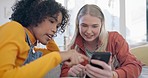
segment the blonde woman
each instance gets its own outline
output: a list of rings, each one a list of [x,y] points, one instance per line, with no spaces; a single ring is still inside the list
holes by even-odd
[[[105,20],[104,15],[101,10],[97,5],[89,4],[87,4],[83,6],[79,11],[76,18],[76,27],[75,34],[71,43],[70,46],[71,49],[75,48],[81,53],[87,56],[87,57],[91,57],[94,52],[111,52],[112,54],[110,61],[110,64],[107,64],[104,62],[96,60],[91,60],[92,63],[97,64],[103,67],[104,68],[103,70],[92,66],[86,61],[80,64],[72,66],[70,69],[65,63],[62,67],[61,77],[62,76],[70,76],[75,77],[80,75],[83,76],[83,74],[87,74],[90,78],[138,78],[138,77],[140,74],[142,68],[141,66],[141,62],[137,61],[137,59],[130,53],[128,44],[122,36],[117,32],[109,32],[105,30]]]

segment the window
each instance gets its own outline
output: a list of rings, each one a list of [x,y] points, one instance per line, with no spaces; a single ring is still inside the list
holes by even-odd
[[[88,3],[91,4],[95,4],[99,6],[102,10],[105,16],[106,28],[109,31],[117,31],[122,34],[125,39],[126,39],[128,43],[132,45],[134,43],[145,42],[146,40],[146,0],[55,0],[61,3],[69,10],[70,16],[70,21],[69,25],[66,30],[66,31],[62,36],[58,36],[55,40],[62,50],[65,50],[66,48],[65,46],[69,43],[74,33],[75,27],[75,21],[76,15],[78,11],[83,5]],[[139,4],[134,4],[137,3]]]
[[[145,42],[146,40],[146,0],[126,0],[126,6],[125,4],[126,8],[126,25],[127,29],[126,27],[127,34],[126,34],[128,42],[131,44],[139,42]]]

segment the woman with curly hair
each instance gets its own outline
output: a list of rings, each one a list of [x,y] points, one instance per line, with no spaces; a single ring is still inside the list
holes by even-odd
[[[84,59],[88,58],[83,55],[78,53],[74,50],[65,51],[60,53],[59,49],[56,44],[52,38],[52,37],[56,36],[56,33],[59,32],[63,33],[65,30],[65,26],[67,25],[69,18],[67,11],[64,7],[60,4],[53,0],[21,0],[16,3],[13,8],[12,7],[13,12],[10,19],[13,20],[5,24],[0,27],[0,37],[1,35],[0,42],[0,77],[3,78],[41,78],[45,76],[48,72],[62,62],[70,66],[73,65],[77,64],[84,61]],[[39,42],[46,46],[47,47],[43,49],[41,48],[36,48],[37,42]],[[79,56],[80,58],[75,58]]]

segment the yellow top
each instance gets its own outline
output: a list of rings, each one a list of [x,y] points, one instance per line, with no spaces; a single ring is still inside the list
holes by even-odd
[[[22,65],[27,57],[28,56],[28,52],[30,48],[28,45],[28,44],[25,39],[26,39],[26,37],[25,30],[28,34],[31,41],[31,43],[37,42],[36,41],[32,34],[26,29],[24,30],[24,27],[20,24],[14,21],[12,21],[0,26],[0,77],[3,78],[40,78],[45,77],[43,76],[53,68],[57,66],[61,61],[61,57],[59,53],[59,50],[57,46],[53,40],[49,41],[49,42],[47,45],[47,49],[40,49],[36,48],[35,50],[39,50],[43,52],[44,55],[40,58],[28,64],[22,66]]]

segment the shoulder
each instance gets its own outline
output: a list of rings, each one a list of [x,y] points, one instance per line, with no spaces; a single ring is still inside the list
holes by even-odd
[[[116,31],[112,31],[110,32],[109,33],[109,39],[120,40],[124,39],[122,35]]]
[[[11,37],[20,37],[25,35],[24,27],[19,23],[14,21],[10,21],[12,22],[9,22],[1,26],[0,31],[0,33],[3,38],[6,37],[6,38]]]
[[[23,26],[19,23],[15,21],[10,21],[12,22],[8,22],[1,26],[3,27],[0,28],[7,28],[8,29],[15,28],[19,29],[17,28],[23,28]]]
[[[46,46],[48,50],[53,51],[59,51],[59,49],[55,41],[54,40],[50,40]]]
[[[115,36],[113,37],[117,36],[120,36],[122,34],[120,34],[116,31],[109,31],[109,36]]]
[[[124,51],[128,49],[128,43],[127,42],[120,33],[116,32],[112,31],[114,32],[109,32],[108,43],[108,49],[113,52],[113,55],[115,51],[115,53],[119,52]]]
[[[126,41],[123,36],[119,33],[115,31],[110,31],[112,32],[109,32],[108,42],[112,44],[121,44],[125,42],[126,42]]]
[[[20,30],[24,30],[24,27],[19,23],[15,21],[12,21],[7,23],[3,25],[2,24],[1,30],[10,31],[8,32],[13,31],[15,31],[13,32]]]

